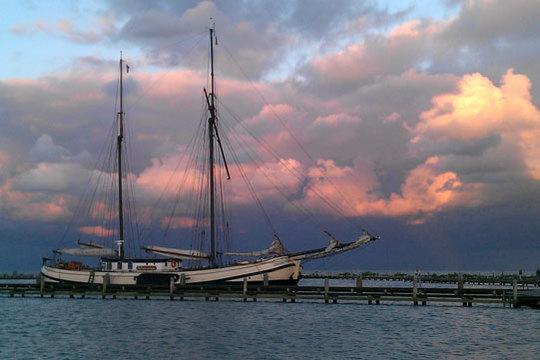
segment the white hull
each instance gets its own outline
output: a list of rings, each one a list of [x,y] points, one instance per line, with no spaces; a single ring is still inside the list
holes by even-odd
[[[219,282],[242,282],[245,277],[248,282],[263,282],[267,273],[269,283],[276,282],[298,282],[301,270],[300,261],[292,260],[285,256],[244,264],[239,264],[216,268],[202,269],[184,269],[164,271],[113,270],[109,271],[84,269],[80,270],[74,270],[62,269],[50,266],[42,266],[41,274],[46,282],[65,282],[91,284],[103,284],[107,274],[109,278],[108,283],[112,285],[136,285],[138,276],[142,274],[161,274],[175,276],[175,284],[197,284]]]

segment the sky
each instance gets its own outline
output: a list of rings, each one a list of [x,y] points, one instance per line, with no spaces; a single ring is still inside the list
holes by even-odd
[[[228,203],[234,216],[233,243],[240,251],[267,247],[275,231],[290,251],[326,246],[325,229],[342,241],[352,241],[364,228],[382,239],[348,254],[309,265],[321,269],[371,269],[482,270],[489,271],[534,270],[540,266],[540,66],[540,2],[519,0],[363,1],[120,1],[3,1],[0,28],[0,271],[35,271],[51,250],[87,235],[93,240],[116,233],[91,214],[82,217],[76,209],[91,177],[106,176],[97,164],[115,118],[115,95],[120,50],[132,70],[126,76],[126,118],[133,155],[129,176],[141,221],[160,245],[189,246],[188,235],[193,219],[189,217],[190,181],[170,177],[185,159],[190,139],[201,117],[202,88],[207,86],[208,28],[216,22],[216,71],[223,137],[240,140],[235,147],[243,170],[233,163]],[[270,232],[247,187],[237,183],[243,171],[266,210],[274,227]],[[166,213],[178,198],[181,205],[175,215]],[[185,185],[180,199],[170,183]],[[172,226],[172,237],[161,236],[166,223]],[[254,133],[258,142],[246,137]],[[275,151],[269,155],[265,143]]]

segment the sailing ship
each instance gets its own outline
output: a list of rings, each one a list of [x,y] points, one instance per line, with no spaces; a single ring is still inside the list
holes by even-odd
[[[303,262],[330,256],[358,248],[379,238],[364,230],[354,241],[342,243],[329,234],[330,240],[327,246],[307,251],[297,252],[288,252],[277,235],[267,249],[252,252],[218,251],[217,242],[216,205],[216,179],[217,167],[223,165],[230,180],[230,175],[219,131],[216,104],[214,68],[214,57],[215,29],[210,27],[210,91],[204,90],[204,98],[209,119],[204,119],[208,160],[205,180],[207,187],[208,219],[204,219],[209,229],[210,240],[208,249],[183,249],[153,245],[142,246],[142,250],[155,256],[132,257],[126,256],[124,186],[127,177],[123,173],[123,156],[125,149],[123,89],[123,79],[124,69],[129,73],[129,68],[120,55],[119,64],[119,110],[116,115],[115,163],[116,177],[116,213],[117,217],[116,248],[92,242],[77,241],[77,247],[60,248],[54,251],[55,257],[51,259],[45,259],[40,273],[45,282],[60,282],[94,284],[131,285],[189,284],[228,283],[243,282],[273,284],[296,284],[300,278]],[[90,267],[74,261],[64,262],[61,255],[98,257],[101,261],[97,267]],[[222,262],[225,256],[244,259],[227,263]],[[183,261],[188,262],[194,266],[184,266]],[[221,157],[216,165],[216,155]]]

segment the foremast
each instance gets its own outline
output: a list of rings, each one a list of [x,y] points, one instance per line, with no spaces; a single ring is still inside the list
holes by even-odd
[[[117,115],[118,130],[117,137],[117,153],[118,191],[118,217],[119,237],[117,241],[118,249],[118,256],[123,259],[125,255],[124,246],[124,221],[123,214],[123,186],[122,163],[122,156],[123,134],[124,121],[123,98],[123,66],[122,51],[120,54],[119,67],[120,71],[119,108]]]

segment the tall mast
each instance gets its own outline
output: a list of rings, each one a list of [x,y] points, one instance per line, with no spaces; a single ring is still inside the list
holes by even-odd
[[[123,132],[123,122],[124,118],[123,103],[123,64],[122,53],[121,51],[119,64],[120,72],[120,108],[117,117],[118,124],[117,147],[118,171],[118,203],[119,235],[119,239],[117,240],[118,248],[118,254],[120,258],[124,258],[124,235],[123,212],[123,197],[122,199],[123,192],[122,187],[123,183],[122,170],[122,154]]]
[[[215,182],[214,149],[214,135],[215,121],[214,82],[214,55],[213,50],[214,28],[209,28],[210,36],[210,53],[211,75],[211,82],[210,103],[209,109],[210,111],[210,117],[208,121],[209,147],[209,177],[210,199],[210,261],[213,266],[217,265],[216,246],[215,210]]]

